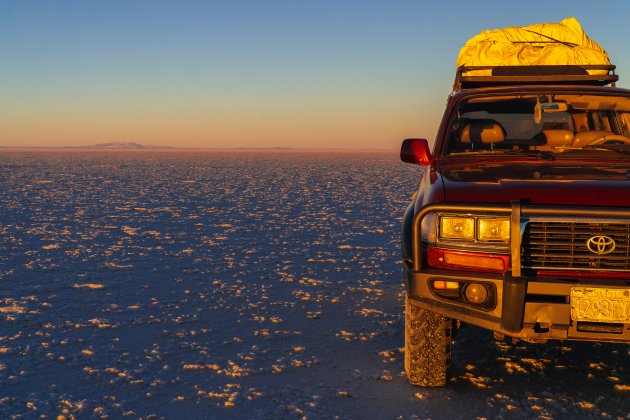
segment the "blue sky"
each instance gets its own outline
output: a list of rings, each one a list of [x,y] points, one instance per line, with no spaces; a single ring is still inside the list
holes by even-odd
[[[532,1],[515,3],[500,1],[435,2],[411,1],[143,1],[21,1],[0,0],[0,49],[4,63],[0,68],[0,146],[57,146],[87,144],[108,141],[136,141],[140,143],[202,147],[300,147],[397,148],[402,138],[414,136],[434,137],[453,79],[457,54],[467,39],[484,30],[577,18],[588,35],[607,50],[620,76],[620,86],[630,86],[630,36],[627,31],[630,1],[614,0],[597,3],[582,1]]]

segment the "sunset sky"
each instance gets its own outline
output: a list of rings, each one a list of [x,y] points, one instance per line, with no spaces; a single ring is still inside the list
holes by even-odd
[[[457,55],[464,42],[482,30],[562,20],[566,17],[577,17],[588,35],[606,49],[620,76],[619,86],[630,87],[630,0],[586,1],[431,1],[279,0],[137,1],[66,1],[0,0],[0,146],[72,146],[117,141],[132,141],[144,144],[193,147],[397,148],[404,137],[434,137],[453,80]]]

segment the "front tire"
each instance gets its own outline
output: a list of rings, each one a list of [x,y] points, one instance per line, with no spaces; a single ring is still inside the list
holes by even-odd
[[[418,386],[431,387],[444,386],[446,382],[446,372],[450,356],[450,350],[452,338],[452,320],[434,312],[419,307],[406,297],[405,308],[405,370],[411,383]]]

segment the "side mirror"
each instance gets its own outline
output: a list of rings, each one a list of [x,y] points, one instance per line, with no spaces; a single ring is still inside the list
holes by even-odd
[[[417,139],[407,139],[403,141],[401,148],[400,157],[403,162],[425,166],[430,165],[431,161],[431,154],[429,150],[428,141],[425,139]]]

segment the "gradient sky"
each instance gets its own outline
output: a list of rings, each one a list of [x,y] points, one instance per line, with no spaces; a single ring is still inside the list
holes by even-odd
[[[630,0],[586,1],[464,1],[246,0],[168,1],[152,0],[64,1],[0,0],[0,146],[57,146],[86,145],[114,141],[133,141],[145,144],[196,147],[396,148],[405,137],[434,137],[452,84],[458,52],[467,39],[485,29],[553,22],[576,16],[589,36],[606,49],[621,78],[617,86],[630,87]]]

